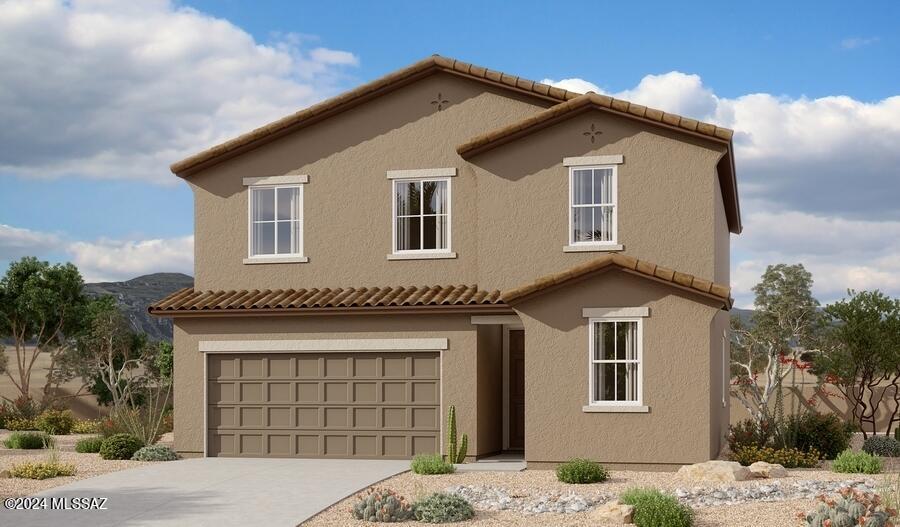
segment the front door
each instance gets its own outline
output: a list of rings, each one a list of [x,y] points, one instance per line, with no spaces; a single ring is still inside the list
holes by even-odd
[[[509,450],[524,450],[525,431],[524,427],[525,411],[525,361],[524,330],[510,330],[508,334],[509,366]]]

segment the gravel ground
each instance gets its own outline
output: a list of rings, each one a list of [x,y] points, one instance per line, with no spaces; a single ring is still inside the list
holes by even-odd
[[[65,436],[54,436],[59,455],[60,462],[76,464],[76,475],[69,477],[61,477],[44,480],[34,480],[15,478],[0,478],[0,498],[24,496],[33,494],[50,488],[116,471],[144,465],[148,462],[124,460],[102,460],[98,454],[85,454],[73,452],[76,441],[88,435],[67,435]],[[45,461],[47,457],[47,450],[11,450],[2,446],[2,442],[10,433],[6,431],[0,431],[0,472],[7,470],[11,465],[26,462],[36,462]],[[171,443],[171,433],[162,438],[161,443]]]
[[[534,498],[545,495],[564,495],[576,493],[590,500],[596,499],[602,501],[631,487],[653,487],[673,493],[680,488],[694,491],[727,487],[753,487],[765,482],[779,481],[784,487],[805,480],[830,481],[845,481],[849,479],[873,479],[879,483],[884,476],[862,477],[819,470],[791,470],[789,477],[776,480],[755,480],[722,484],[685,481],[672,472],[612,471],[611,477],[607,482],[591,485],[571,485],[558,482],[554,472],[549,470],[530,470],[518,473],[488,472],[475,472],[436,476],[422,476],[408,472],[389,479],[379,485],[393,489],[413,501],[430,493],[459,485],[475,485],[497,487],[505,490],[511,497]],[[812,508],[814,500],[801,499],[773,502],[756,502],[696,509],[698,526],[797,526],[796,513]],[[506,526],[549,525],[563,527],[597,525],[591,519],[590,512],[527,514],[509,511],[478,510],[476,517],[465,526]],[[349,512],[353,497],[337,503],[302,525],[310,527],[364,526],[369,524],[351,519]]]

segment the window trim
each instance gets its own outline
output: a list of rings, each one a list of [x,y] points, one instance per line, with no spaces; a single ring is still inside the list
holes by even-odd
[[[643,382],[644,372],[643,349],[643,316],[611,316],[609,317],[589,317],[588,330],[588,403],[583,410],[588,412],[595,408],[604,408],[627,407],[631,409],[622,411],[648,411],[643,404]],[[637,397],[635,401],[597,401],[593,399],[595,380],[593,376],[593,367],[595,363],[613,362],[618,363],[623,361],[611,361],[603,360],[597,361],[593,358],[594,344],[594,324],[604,322],[633,322],[637,324],[636,332],[637,358],[634,362],[638,363],[637,388]]]
[[[391,252],[388,256],[388,260],[419,259],[417,258],[428,259],[455,258],[456,254],[452,252],[452,176],[436,177],[396,178],[391,179],[391,218],[392,230]],[[446,208],[447,226],[447,247],[440,249],[425,249],[397,250],[397,204],[396,195],[398,183],[406,184],[412,182],[423,183],[432,181],[436,182],[441,181],[446,182],[447,190]],[[420,223],[420,247],[422,244],[421,236],[424,236],[424,223]]]
[[[247,186],[247,256],[242,262],[246,264],[281,263],[305,263],[309,261],[304,252],[304,231],[305,223],[303,182],[299,182],[287,184],[275,182],[260,182]],[[283,188],[298,188],[299,212],[299,223],[298,246],[299,252],[291,253],[281,253],[253,255],[253,191],[257,189],[277,189]],[[277,251],[277,226],[275,245]],[[277,208],[277,196],[276,198],[276,210]]]
[[[596,164],[594,165],[577,165],[569,166],[568,174],[569,188],[567,208],[568,212],[567,236],[568,244],[563,250],[567,252],[579,252],[593,248],[600,250],[604,249],[611,250],[622,250],[622,246],[618,242],[618,164]],[[607,241],[575,241],[573,224],[574,194],[574,170],[593,170],[595,169],[610,169],[612,173],[612,187],[611,191],[612,201],[612,239]]]

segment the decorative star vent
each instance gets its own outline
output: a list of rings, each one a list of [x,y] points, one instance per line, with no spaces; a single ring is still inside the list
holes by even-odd
[[[598,136],[602,134],[602,131],[596,130],[595,124],[591,123],[590,130],[583,133],[583,136],[588,137],[591,143],[595,143]]]
[[[431,105],[435,106],[438,111],[441,111],[445,106],[449,104],[449,100],[445,99],[440,92],[439,92],[434,100],[431,101]]]

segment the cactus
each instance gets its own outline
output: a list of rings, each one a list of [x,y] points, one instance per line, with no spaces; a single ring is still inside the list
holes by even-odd
[[[467,452],[468,444],[468,438],[467,434],[463,434],[461,438],[456,460],[455,463],[460,464],[464,463]]]
[[[838,496],[829,497],[819,496],[819,504],[815,510],[800,516],[806,527],[852,527],[856,526],[871,527],[884,527],[891,525],[890,519],[896,515],[896,511],[883,509],[879,496],[847,488],[843,488]]]
[[[390,489],[370,488],[366,494],[360,494],[350,510],[355,519],[371,522],[395,522],[409,520],[413,515],[412,506],[401,496]]]
[[[448,452],[447,461],[451,463],[455,463],[457,458],[457,441],[456,418],[455,406],[451,405],[448,410]]]

